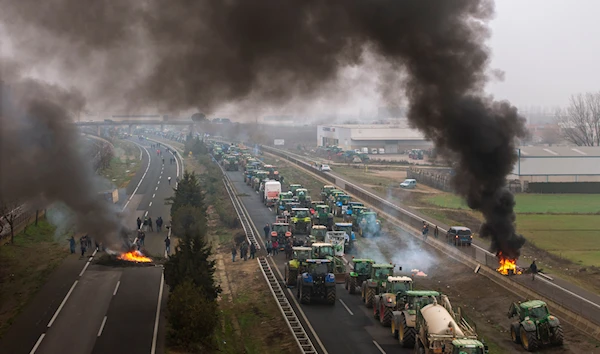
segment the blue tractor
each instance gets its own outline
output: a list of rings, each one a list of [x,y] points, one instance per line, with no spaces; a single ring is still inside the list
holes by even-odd
[[[333,265],[330,259],[306,259],[306,266],[303,273],[298,276],[297,285],[297,297],[302,304],[310,304],[313,298],[324,299],[328,305],[335,305],[336,299],[336,287],[335,276],[333,272]]]

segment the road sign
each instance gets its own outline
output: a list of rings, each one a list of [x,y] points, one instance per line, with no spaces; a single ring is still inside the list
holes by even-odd
[[[274,141],[274,145],[277,146],[283,146],[284,144],[284,139],[275,139]]]

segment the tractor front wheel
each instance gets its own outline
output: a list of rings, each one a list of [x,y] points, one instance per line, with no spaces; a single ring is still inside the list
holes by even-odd
[[[327,304],[330,305],[335,305],[336,301],[336,291],[335,287],[331,287],[326,289],[326,296]]]
[[[514,343],[519,344],[521,343],[519,331],[520,324],[518,322],[511,324],[511,338]]]
[[[400,345],[405,348],[410,348],[414,347],[415,343],[416,331],[414,327],[408,327],[405,316],[402,314],[398,332],[398,336]]]
[[[349,289],[348,289],[350,294],[354,294],[355,293],[356,285],[356,278],[352,277],[349,282]]]
[[[392,310],[391,308],[384,305],[382,300],[381,304],[380,313],[380,317],[379,319],[381,324],[385,327],[389,327],[391,324],[393,315]]]
[[[371,308],[373,305],[373,303],[375,295],[375,289],[367,287],[365,294],[365,304],[367,308]]]
[[[537,335],[535,331],[527,332],[521,325],[520,332],[521,342],[524,349],[530,352],[532,352],[536,350],[539,346]]]
[[[555,346],[559,346],[563,345],[564,337],[563,331],[561,326],[559,324],[559,326],[552,328],[551,329],[550,338],[551,344]]]
[[[305,291],[307,290],[303,287],[305,286],[300,286],[300,302],[303,304],[310,304],[311,300],[311,298],[310,291]]]

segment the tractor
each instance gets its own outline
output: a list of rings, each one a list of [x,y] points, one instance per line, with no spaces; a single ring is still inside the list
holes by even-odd
[[[344,245],[344,248],[347,253],[352,252],[354,245],[354,243],[356,240],[354,231],[352,231],[352,224],[350,223],[335,223],[333,227],[333,231],[341,231],[345,232],[348,236]]]
[[[309,210],[306,208],[291,208],[291,222],[292,230],[291,230],[294,235],[300,234],[309,235],[311,228],[311,219],[309,214]]]
[[[336,189],[337,188],[333,185],[324,185],[322,188],[320,195],[322,200],[327,200],[332,190]]]
[[[255,173],[251,184],[252,188],[256,191],[259,191],[260,186],[261,182],[262,182],[267,179],[268,172],[266,171],[260,170]]]
[[[329,206],[325,205],[317,205],[315,214],[313,216],[313,224],[322,225],[326,226],[327,230],[332,231],[333,228],[334,218],[333,214],[330,211]]]
[[[379,294],[375,295],[373,306],[373,316],[385,327],[390,327],[393,319],[393,312],[396,308],[396,304],[397,296],[404,294],[413,288],[413,281],[410,277],[404,276],[389,276],[386,282],[382,282]]]
[[[415,325],[416,319],[416,311],[417,307],[422,308],[427,305],[433,303],[435,298],[439,302],[440,293],[435,291],[421,290],[410,290],[397,293],[395,299],[395,308],[392,313],[393,318],[391,322],[391,331],[394,338],[399,340],[401,346],[405,348],[414,348],[416,333]]]
[[[311,204],[311,198],[308,193],[308,190],[305,188],[297,188],[295,192],[295,198],[300,204],[303,208],[307,208],[312,205]]]
[[[291,203],[295,203],[293,199],[285,198],[280,198],[277,203],[276,208],[275,206],[276,215],[283,215],[284,211],[285,211],[288,204]],[[291,212],[291,209],[289,209],[288,212]]]
[[[316,212],[317,206],[321,205],[325,205],[327,204],[323,201],[317,201],[311,200],[311,204],[309,208],[310,210],[311,216],[314,216]]]
[[[350,294],[354,294],[356,289],[362,287],[362,283],[370,277],[372,265],[376,262],[371,259],[364,259],[352,258],[352,265],[353,271],[346,273],[345,280],[345,287]]]
[[[293,258],[287,262],[285,266],[284,279],[287,286],[292,286],[296,285],[298,273],[299,274],[303,273],[306,266],[306,260],[311,258],[312,251],[312,247],[293,247]]]
[[[326,227],[322,225],[313,225],[311,229],[310,235],[309,239],[311,243],[318,242],[324,242],[327,231]]]
[[[358,220],[358,232],[361,237],[375,237],[380,235],[381,229],[381,222],[377,218],[377,213],[370,211],[364,211],[359,215]]]
[[[326,300],[327,304],[334,305],[336,301],[336,287],[335,276],[332,272],[332,261],[325,259],[307,259],[305,268],[303,273],[300,274],[297,279],[297,297],[302,304],[310,304],[313,298],[320,298]]]
[[[238,164],[237,157],[233,155],[229,155],[223,160],[224,162],[224,166],[226,171],[238,171]]]
[[[348,203],[352,200],[351,196],[344,194],[338,194],[335,198],[335,202],[331,203],[330,208],[331,206],[334,216],[341,217],[344,215],[348,207]]]
[[[335,252],[335,248],[333,244],[325,242],[317,242],[311,244],[312,252],[312,258],[327,259],[332,262],[332,270],[335,276],[337,282],[343,282],[344,277],[346,273],[346,267],[344,262],[341,256],[336,256]]]
[[[246,169],[246,171],[244,175],[244,181],[246,184],[246,185],[250,186],[255,174],[258,172],[258,168],[257,167],[247,166]]]
[[[280,249],[284,249],[285,245],[291,239],[292,235],[290,228],[290,224],[281,222],[276,222],[271,225],[271,242],[276,241],[280,244]]]
[[[532,352],[544,345],[562,346],[563,342],[563,331],[558,318],[550,314],[545,302],[538,300],[532,300],[524,302],[513,303],[510,307],[508,314],[509,319],[517,315],[520,321],[512,323],[511,328],[511,335],[513,342],[521,344],[525,350]]]
[[[358,231],[359,229],[359,225],[360,217],[362,213],[368,211],[367,207],[361,206],[353,206],[351,210],[351,221],[353,225],[353,229],[354,231]]]
[[[345,222],[352,222],[352,216],[354,212],[353,211],[355,207],[364,207],[364,204],[360,202],[349,202],[345,213],[342,216]]]
[[[276,166],[270,165],[264,165],[263,168],[265,170],[268,172],[268,178],[274,180],[278,181],[280,180],[280,176]]]
[[[361,297],[367,308],[372,308],[375,295],[378,295],[381,287],[381,283],[386,282],[389,276],[393,276],[394,266],[393,264],[373,264],[371,268],[371,273],[368,279],[362,283],[361,288]]]
[[[295,197],[296,195],[296,190],[300,188],[303,188],[302,185],[298,184],[290,184],[289,186],[290,190]]]

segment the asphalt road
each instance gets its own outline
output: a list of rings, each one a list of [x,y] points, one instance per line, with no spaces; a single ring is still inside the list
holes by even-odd
[[[165,306],[167,289],[164,285],[162,268],[152,265],[139,267],[117,268],[95,265],[92,257],[98,257],[102,253],[92,253],[81,259],[71,256],[59,267],[7,332],[0,342],[0,353],[14,354],[25,353],[69,354],[110,353],[122,354],[143,353],[164,353],[164,341],[165,327],[159,312]],[[172,195],[177,174],[181,172],[180,164],[169,164],[170,155],[162,148],[162,156],[156,155],[156,148],[149,152],[151,142],[131,140],[139,145],[142,158],[142,166],[127,188],[127,194],[132,197],[124,202],[127,227],[134,229],[137,216],[147,215],[152,217],[163,216],[165,223],[163,227],[170,224],[169,219],[170,206],[164,204],[164,199]],[[149,254],[165,256],[164,242],[167,232],[147,232],[146,245]],[[167,180],[168,176],[172,177],[171,186]],[[166,165],[161,164],[164,156]]]
[[[371,309],[367,309],[361,301],[359,295],[350,295],[345,289],[343,285],[337,285],[337,296],[338,300],[335,306],[330,306],[323,304],[299,305],[289,290],[286,295],[295,308],[300,307],[308,320],[312,328],[328,353],[332,354],[341,353],[373,354],[390,353],[412,353],[413,350],[403,349],[393,337],[390,329],[382,326],[373,318]],[[274,212],[265,207],[260,200],[259,195],[243,182],[243,177],[241,172],[232,171],[227,173],[239,194],[248,194],[240,197],[252,220],[256,227],[260,232],[259,234],[264,241],[264,233],[261,228],[266,224],[274,222],[275,218]],[[272,258],[275,262],[280,273],[284,272],[285,257],[283,252]],[[306,332],[310,331],[304,322]],[[312,343],[317,347],[317,343]]]

